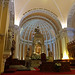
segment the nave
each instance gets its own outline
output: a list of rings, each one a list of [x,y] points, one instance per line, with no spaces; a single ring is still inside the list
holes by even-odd
[[[75,0],[36,0],[0,0],[0,74],[12,74],[20,75],[23,74],[44,74],[42,75],[49,74],[70,74],[74,74],[75,66]],[[8,73],[10,72],[15,72],[13,73]]]

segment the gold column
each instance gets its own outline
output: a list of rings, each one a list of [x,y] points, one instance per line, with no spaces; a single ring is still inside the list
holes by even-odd
[[[15,58],[19,58],[18,54],[19,48],[19,37],[17,33],[16,36],[16,45],[15,54]]]
[[[58,47],[57,38],[55,43],[56,49],[56,59],[58,59]]]
[[[60,37],[58,40],[58,59],[60,59],[60,42],[59,44]]]
[[[0,43],[0,75],[4,70],[4,65],[3,58],[3,54],[4,50],[5,42],[6,31],[8,30],[9,22],[9,17],[8,6],[8,2],[6,3],[4,3],[3,12],[2,13],[2,17],[0,21],[1,22],[0,29],[0,38],[1,36]],[[0,14],[1,16],[1,12]],[[1,8],[0,7],[0,9],[1,9]]]
[[[1,27],[1,22],[3,10],[3,4],[2,0],[0,0],[0,25]]]
[[[22,53],[22,43],[20,43],[20,61],[21,59],[22,54],[21,56]]]
[[[25,60],[25,42],[23,45],[23,60]]]
[[[67,44],[67,30],[65,28],[62,32],[62,50],[63,58],[61,59],[69,59],[68,55]]]

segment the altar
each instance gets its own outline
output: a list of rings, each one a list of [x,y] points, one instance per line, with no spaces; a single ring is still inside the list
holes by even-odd
[[[41,53],[45,53],[45,52],[44,48],[45,50],[44,45],[44,38],[39,29],[39,27],[35,28],[35,34],[33,34],[33,42],[32,47],[33,45],[32,51],[33,49],[32,53],[32,57],[36,59],[41,59],[40,56],[41,58]]]
[[[33,35],[33,39],[32,50],[31,61],[31,65],[32,67],[36,67],[40,66],[41,62],[41,53],[45,53],[44,42],[44,38],[40,31],[39,26],[36,28],[35,27],[35,31]]]

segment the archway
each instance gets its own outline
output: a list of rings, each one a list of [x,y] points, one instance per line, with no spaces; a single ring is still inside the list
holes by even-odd
[[[20,47],[19,52],[23,52],[25,53],[25,49],[26,50],[29,48],[30,48],[30,57],[32,53],[32,48],[33,50],[32,45],[32,43],[34,31],[37,26],[39,26],[40,31],[44,37],[44,42],[46,55],[48,56],[48,48],[50,48],[50,51],[54,54],[52,55],[56,54],[53,52],[55,52],[55,48],[53,48],[55,43],[53,42],[57,39],[55,37],[59,32],[62,28],[59,20],[58,20],[56,15],[49,11],[45,9],[35,9],[31,10],[26,13],[25,14],[23,18],[21,19],[20,24]],[[23,55],[23,59],[25,59],[25,54]],[[31,45],[31,49],[30,47]],[[19,53],[21,54],[23,53]],[[26,48],[27,46],[27,49]]]

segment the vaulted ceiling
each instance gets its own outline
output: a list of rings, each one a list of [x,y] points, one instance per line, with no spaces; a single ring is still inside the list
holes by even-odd
[[[32,9],[37,8],[47,9],[48,10],[55,14],[61,23],[62,24],[62,28],[67,27],[67,18],[69,13],[72,6],[75,2],[75,0],[14,0],[15,12],[15,24],[18,25],[19,25],[20,20],[21,20],[25,13],[26,12],[27,12]]]

